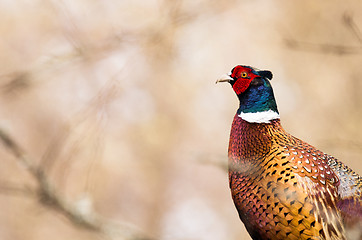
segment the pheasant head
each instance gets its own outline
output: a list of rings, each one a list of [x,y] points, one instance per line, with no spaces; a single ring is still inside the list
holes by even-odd
[[[234,67],[230,73],[221,77],[216,83],[221,82],[229,82],[239,99],[240,105],[238,112],[239,116],[245,120],[245,121],[257,123],[269,123],[271,120],[279,118],[279,114],[271,85],[269,81],[272,79],[272,72],[265,70],[261,70],[248,66],[239,65]]]

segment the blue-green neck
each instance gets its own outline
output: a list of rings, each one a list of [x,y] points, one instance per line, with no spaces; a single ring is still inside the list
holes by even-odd
[[[262,81],[257,84],[253,85],[252,83],[246,91],[238,96],[240,102],[240,106],[238,110],[238,114],[243,113],[252,113],[263,112],[271,110],[279,114],[277,107],[272,88],[268,80],[263,78]]]

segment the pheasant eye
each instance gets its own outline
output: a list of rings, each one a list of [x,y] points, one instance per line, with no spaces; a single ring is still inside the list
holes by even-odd
[[[248,76],[247,72],[242,72],[241,75],[242,78],[246,78]]]

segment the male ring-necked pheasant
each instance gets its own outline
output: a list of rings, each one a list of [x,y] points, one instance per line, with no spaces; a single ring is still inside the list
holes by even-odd
[[[240,217],[252,239],[362,239],[362,178],[340,161],[286,132],[281,126],[279,114],[271,85],[272,73],[268,71],[261,71],[253,67],[239,65],[233,68],[230,74],[224,76],[216,82],[229,82],[239,99],[240,105],[234,118],[231,130],[228,154],[229,158],[229,178],[232,197]]]

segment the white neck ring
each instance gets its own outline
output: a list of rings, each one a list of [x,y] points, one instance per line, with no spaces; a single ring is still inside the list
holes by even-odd
[[[249,112],[247,113],[241,112],[238,116],[242,118],[244,120],[251,123],[270,123],[270,121],[275,119],[279,119],[280,117],[278,113],[272,110],[267,110],[269,111],[257,112],[253,113]]]

